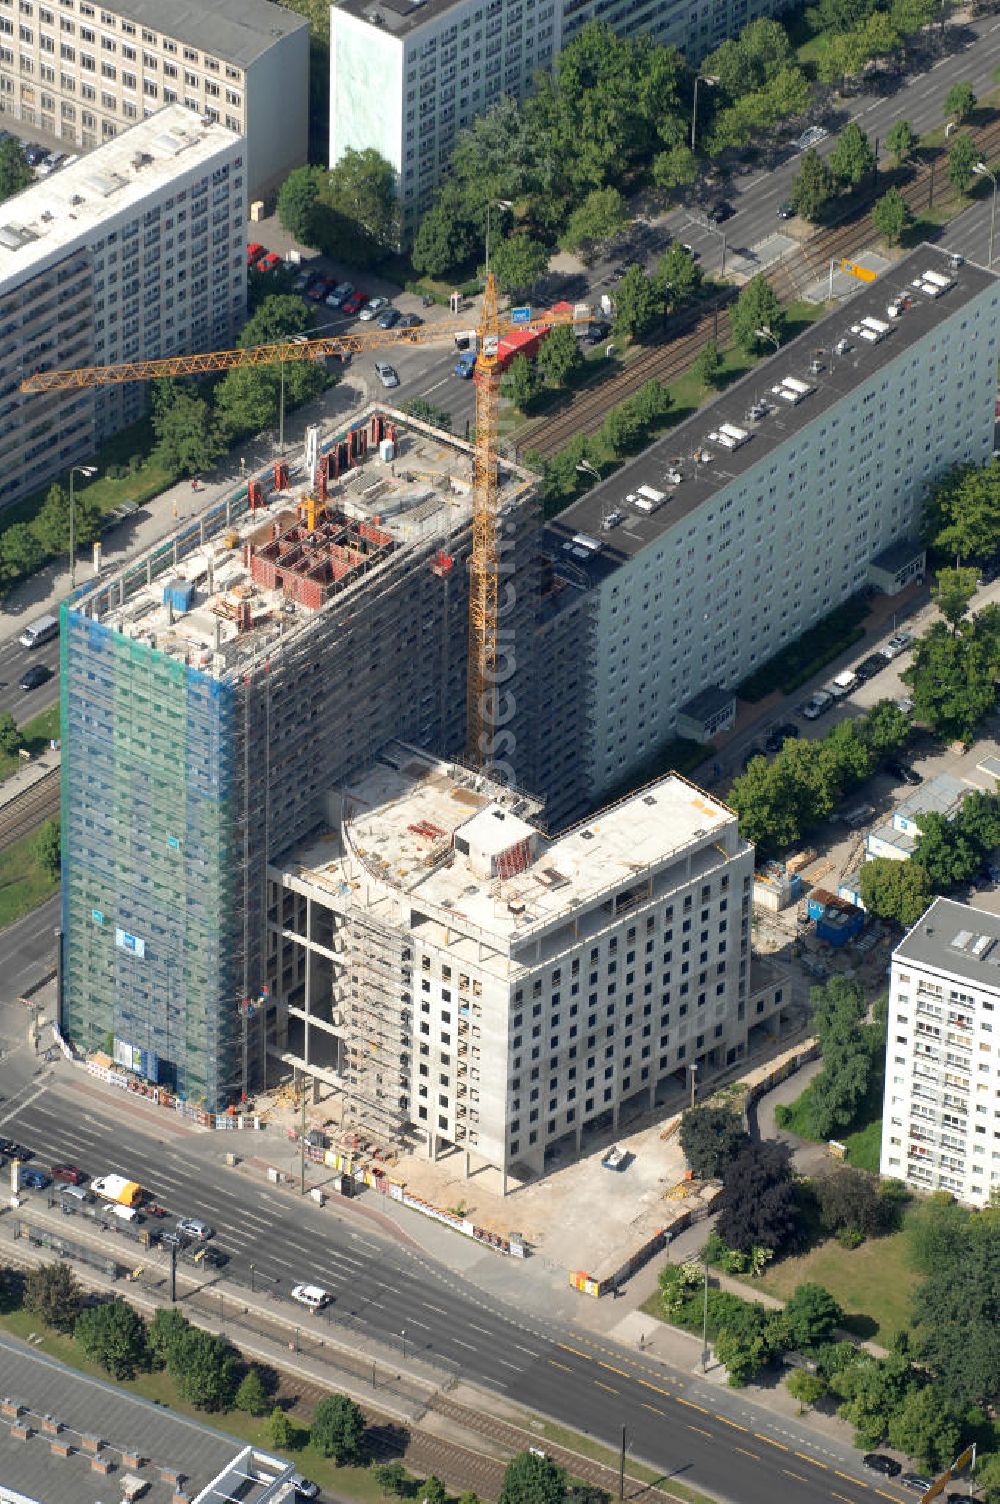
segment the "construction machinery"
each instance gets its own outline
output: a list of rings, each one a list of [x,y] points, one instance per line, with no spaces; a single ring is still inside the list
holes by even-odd
[[[466,753],[475,766],[488,766],[492,759],[499,689],[497,684],[499,551],[497,529],[499,394],[500,384],[499,341],[509,330],[550,328],[559,324],[588,325],[593,317],[589,305],[562,306],[533,314],[526,307],[500,313],[495,281],[491,272],[487,278],[477,331],[478,349],[475,365],[475,423],[472,540],[470,567]],[[413,327],[353,332],[308,339],[301,334],[280,343],[61,371],[38,371],[20,383],[22,392],[38,393],[224,371],[244,367],[337,357],[398,346],[436,343],[469,332],[468,317]]]

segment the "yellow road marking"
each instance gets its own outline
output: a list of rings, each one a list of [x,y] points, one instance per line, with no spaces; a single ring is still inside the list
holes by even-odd
[[[892,1504],[899,1504],[898,1496],[893,1496],[878,1488],[874,1488],[874,1492],[884,1498],[892,1501]]]
[[[870,1486],[862,1480],[856,1480],[850,1475],[848,1475],[837,1469],[832,1469],[837,1476],[857,1485],[860,1481],[861,1486],[868,1487]]]
[[[849,1500],[846,1496],[840,1494],[835,1491],[831,1490],[832,1497],[841,1501],[841,1504],[853,1504],[853,1501]]]
[[[786,1452],[789,1450],[785,1445],[770,1438],[762,1433],[753,1432],[755,1438],[775,1448]]]
[[[749,1428],[739,1423],[720,1415],[715,1418],[722,1423],[732,1428],[742,1432],[748,1432]]]
[[[687,1428],[713,1440],[712,1433],[702,1428],[689,1423]]]
[[[658,1415],[662,1416],[666,1413],[658,1407],[642,1402],[642,1407]]]
[[[612,1365],[596,1359],[599,1366],[629,1380],[632,1376],[628,1372]]]
[[[759,1455],[752,1452],[737,1445],[734,1450],[756,1461],[761,1461]]]
[[[807,1480],[803,1476],[798,1474],[793,1471],[786,1469],[782,1469],[782,1471],[785,1475],[793,1478],[799,1481],[806,1482]]]
[[[794,1455],[816,1467],[820,1468],[824,1470],[828,1470],[827,1465],[807,1454],[795,1451]]]
[[[562,1350],[573,1354],[588,1361],[593,1361],[591,1355],[580,1350],[563,1343],[556,1344]]]
[[[569,1373],[573,1371],[569,1366],[558,1362],[550,1358],[548,1361],[551,1365]]]
[[[607,1392],[618,1395],[619,1391],[595,1379],[591,1382],[594,1382],[596,1386],[601,1388]]]
[[[710,1413],[706,1408],[696,1403],[680,1397],[676,1397],[676,1403],[694,1409],[699,1412],[706,1415]]]
[[[675,1398],[670,1391],[662,1387],[647,1380],[639,1379],[635,1381],[642,1386],[652,1391],[670,1398]]]

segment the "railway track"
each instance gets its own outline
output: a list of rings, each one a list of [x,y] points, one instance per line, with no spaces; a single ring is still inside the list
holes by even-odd
[[[690,329],[656,345],[647,347],[616,375],[594,387],[581,390],[564,411],[526,426],[518,437],[519,454],[534,452],[549,459],[578,434],[596,431],[608,411],[634,393],[649,379],[672,380],[689,371],[705,341],[713,337],[722,345],[728,340],[729,320],[725,306],[699,318]],[[856,254],[878,236],[869,209],[862,207],[838,225],[817,230],[765,273],[775,292],[784,303],[802,297],[806,288],[827,274],[831,262]],[[915,215],[935,205],[959,204],[961,196],[947,178],[947,153],[941,148],[920,164],[899,190]],[[1000,116],[971,133],[984,160],[1000,153]]]
[[[47,819],[59,813],[60,801],[60,784],[59,769],[55,768],[24,793],[0,810],[0,850],[4,849],[35,829]]]

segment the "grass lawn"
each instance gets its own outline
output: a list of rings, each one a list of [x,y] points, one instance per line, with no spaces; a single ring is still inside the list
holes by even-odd
[[[825,1240],[804,1255],[785,1258],[769,1268],[763,1277],[748,1283],[749,1289],[757,1289],[786,1300],[799,1284],[809,1282],[821,1283],[838,1301],[846,1312],[845,1327],[861,1338],[888,1345],[894,1333],[909,1325],[911,1297],[921,1278],[908,1264],[905,1228],[889,1236],[866,1241],[858,1249],[846,1250],[834,1239]]]
[[[97,465],[99,476],[88,483],[84,477],[77,476],[74,483],[75,495],[97,503],[104,512],[124,501],[143,502],[158,494],[171,484],[174,477],[147,457],[141,470],[120,480],[109,480],[103,473],[109,465],[128,465],[131,457],[138,454],[148,455],[154,442],[150,420],[146,417],[108,440],[94,457],[86,462]],[[32,521],[44,503],[47,488],[3,510],[3,528],[15,523]],[[60,482],[68,487],[68,476],[61,476]]]
[[[853,1122],[835,1136],[847,1147],[847,1161],[850,1165],[876,1173],[879,1167],[884,1083],[884,1057],[879,1057],[873,1064],[868,1089]],[[782,1126],[802,1138],[817,1141],[808,1128],[808,1108],[811,1087],[807,1087],[789,1107],[789,1118]]]
[[[4,928],[49,898],[58,889],[58,878],[52,878],[39,862],[35,854],[36,831],[2,850],[0,854],[0,929]]]
[[[24,741],[24,746],[34,757],[47,748],[50,740],[59,736],[60,718],[59,714],[60,708],[58,701],[46,710],[26,721],[20,727]],[[0,781],[8,777],[24,764],[17,753],[9,754],[0,752]]]

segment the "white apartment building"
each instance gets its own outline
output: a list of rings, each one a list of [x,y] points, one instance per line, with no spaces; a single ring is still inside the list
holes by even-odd
[[[248,200],[263,196],[307,157],[309,49],[308,21],[269,0],[211,0],[210,4],[195,6],[171,0],[33,0],[0,0],[0,110],[84,150],[105,142],[166,105],[179,104],[244,137]]]
[[[509,1175],[541,1174],[554,1146],[581,1148],[589,1130],[617,1129],[621,1112],[648,1108],[685,1086],[691,1066],[711,1073],[745,1056],[750,1028],[780,1011],[781,987],[764,989],[748,1019],[753,848],[740,838],[734,813],[678,776],[666,777],[553,839],[538,828],[536,801],[400,743],[393,743],[367,772],[328,800],[329,829],[271,872],[273,976],[305,977],[292,999],[278,987],[279,1012],[298,1017],[299,1055],[278,1049],[282,1060],[317,1075],[343,1091],[345,1125],[381,1141],[423,1142],[430,1156],[455,1145],[471,1164],[495,1166],[505,1192]],[[332,1067],[313,1067],[323,1039],[337,1041]]]
[[[519,0],[346,0],[331,7],[330,102],[330,164],[335,164],[348,148],[374,148],[396,168],[404,219],[409,222],[426,208],[448,162],[457,132],[506,96],[521,99],[530,91],[535,71],[548,69],[563,46],[589,20],[600,19],[625,36],[648,34],[657,42],[675,44],[695,61],[757,16],[775,14],[782,6],[775,0],[689,0],[678,6],[655,0]]]
[[[105,364],[232,346],[246,315],[246,145],[238,135],[175,104],[0,205],[0,472],[4,476],[3,503],[11,503],[65,477],[68,466],[91,459],[101,441],[136,419],[144,409],[145,389],[137,384],[26,395],[18,390],[22,378],[33,371]]]
[[[1000,284],[995,274],[922,245],[557,517],[547,531],[556,571],[572,568],[582,588],[562,592],[566,607],[579,598],[590,625],[567,622],[566,633],[585,660],[574,695],[584,697],[593,717],[586,780],[590,802],[601,798],[638,770],[675,730],[679,714],[709,685],[730,690],[830,610],[867,586],[874,563],[892,544],[919,536],[923,495],[936,478],[957,463],[980,463],[992,454],[1000,308]],[[540,766],[534,786],[548,790],[557,782]],[[560,738],[551,737],[547,757],[562,756]]]
[[[923,1191],[945,1190],[963,1202],[982,1207],[1000,1182],[1000,916],[939,897],[895,949],[892,958],[880,1172]]]

